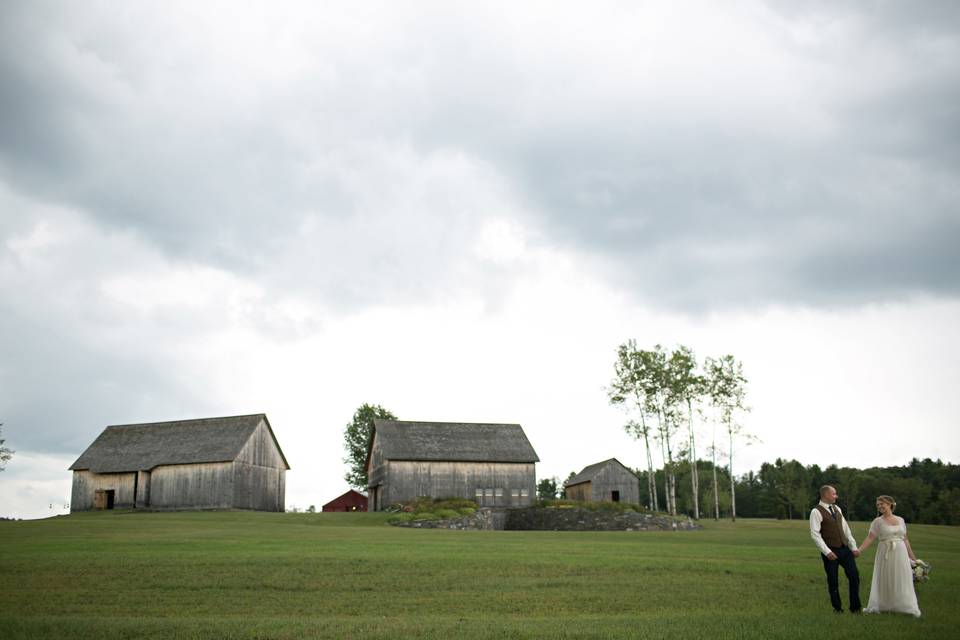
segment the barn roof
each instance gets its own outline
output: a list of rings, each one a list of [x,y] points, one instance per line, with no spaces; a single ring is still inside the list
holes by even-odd
[[[110,473],[148,470],[163,465],[233,461],[237,457],[261,421],[265,423],[285,465],[289,467],[265,414],[259,414],[151,423],[108,426],[71,466],[71,470],[88,469],[96,473]]]
[[[571,486],[592,480],[603,468],[612,463],[619,465],[631,473],[633,473],[630,469],[621,463],[615,457],[610,459],[589,465],[583,469],[580,473],[571,478],[565,482],[565,486]]]
[[[457,423],[396,421],[376,419],[374,423],[375,433],[384,459],[397,460],[420,460],[488,462],[538,462],[538,457],[519,424]]]

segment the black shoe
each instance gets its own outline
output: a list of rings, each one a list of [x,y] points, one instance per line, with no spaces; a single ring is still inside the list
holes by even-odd
[[[840,614],[844,613],[844,610],[842,609],[834,609],[834,613],[836,614]]]
[[[863,610],[859,609],[855,609],[857,610],[850,610],[850,613],[853,614],[861,614]]]

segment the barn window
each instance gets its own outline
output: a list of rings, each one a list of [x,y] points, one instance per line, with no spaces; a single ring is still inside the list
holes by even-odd
[[[482,498],[484,493],[483,489],[481,488],[477,488],[475,492],[475,497],[478,498]]]
[[[520,496],[520,490],[518,489],[512,489],[511,492],[511,497],[513,497],[515,498]]]
[[[486,497],[493,497],[494,493],[492,488],[486,488],[484,491]]]
[[[521,497],[529,497],[529,493],[528,489],[521,489]]]
[[[498,497],[502,497],[503,495],[503,488],[496,488],[495,491],[495,496]]]

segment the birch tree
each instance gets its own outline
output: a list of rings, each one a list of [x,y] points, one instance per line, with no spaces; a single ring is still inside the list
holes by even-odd
[[[676,479],[672,437],[678,423],[676,407],[672,400],[668,378],[668,360],[666,352],[658,343],[653,350],[640,352],[650,373],[646,381],[646,395],[648,399],[648,409],[657,417],[657,438],[661,445],[664,464],[665,490],[668,512],[672,515],[676,515]]]
[[[699,479],[696,449],[693,404],[698,402],[703,388],[703,378],[697,372],[697,361],[693,350],[685,346],[681,345],[672,352],[667,363],[666,379],[671,400],[671,405],[675,406],[679,404],[686,407],[687,441],[688,456],[690,467],[691,483],[694,519],[700,519],[699,496]]]
[[[715,407],[717,419],[725,431],[728,439],[728,472],[731,488],[731,519],[736,521],[736,506],[735,477],[733,472],[735,444],[737,439],[744,437],[751,440],[756,438],[744,432],[737,418],[750,409],[745,405],[747,380],[743,373],[742,363],[729,354],[716,359],[708,358],[705,364],[708,393],[711,403]],[[716,479],[716,470],[713,475]]]
[[[635,341],[631,339],[618,347],[616,361],[614,365],[614,377],[608,390],[609,404],[621,406],[630,414],[634,415],[639,419],[630,419],[624,426],[626,432],[636,439],[643,439],[647,463],[648,507],[654,511],[659,511],[658,500],[650,439],[651,429],[648,422],[650,402],[647,393],[651,386],[649,380],[651,373],[647,364],[649,359],[637,349]]]

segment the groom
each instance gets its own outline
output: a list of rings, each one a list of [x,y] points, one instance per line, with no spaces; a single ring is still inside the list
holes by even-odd
[[[809,521],[811,537],[820,551],[827,578],[828,591],[834,611],[840,614],[843,610],[839,592],[838,569],[842,565],[849,584],[849,609],[851,613],[861,613],[861,604],[859,594],[859,575],[855,560],[860,554],[846,521],[836,504],[837,492],[833,486],[825,485],[820,488],[820,502],[811,512]]]

